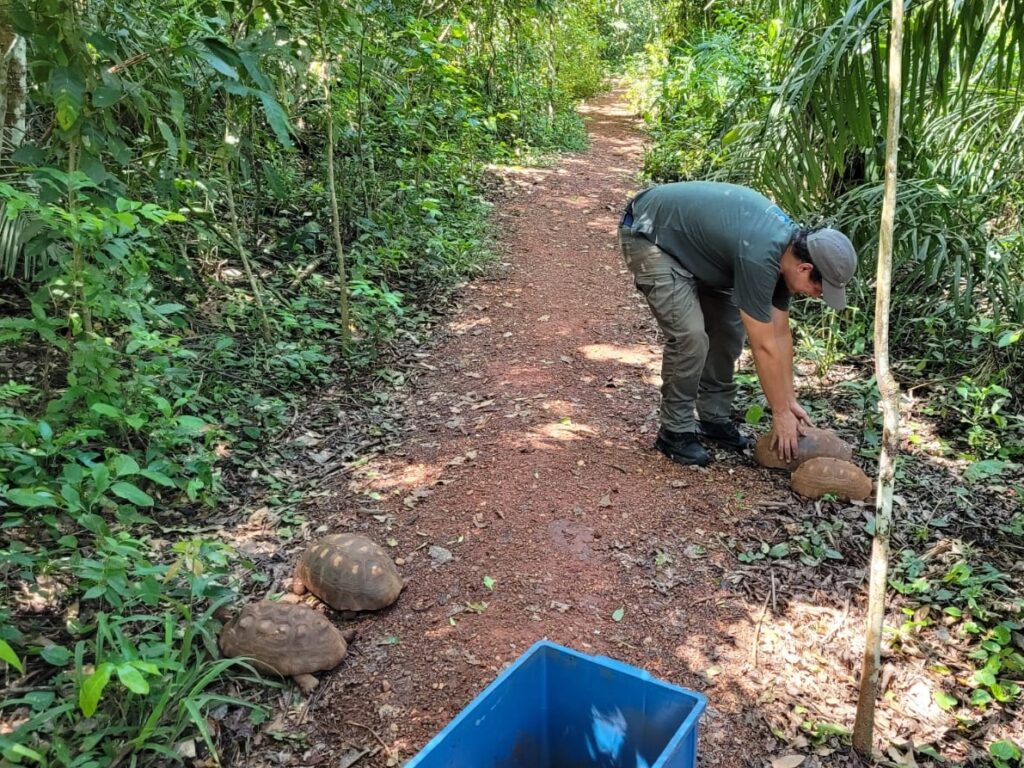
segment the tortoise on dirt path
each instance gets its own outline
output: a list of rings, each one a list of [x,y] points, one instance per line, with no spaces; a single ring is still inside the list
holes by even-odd
[[[307,589],[336,610],[349,611],[378,610],[391,604],[396,600],[404,585],[396,566],[384,550],[372,541],[360,535],[344,533],[326,536],[309,547],[299,561],[292,583],[292,591],[300,595]]]
[[[274,602],[266,600],[244,606],[237,615],[226,623],[219,637],[219,646],[224,657],[251,657],[253,667],[261,671],[291,677],[307,693],[317,686],[318,680],[311,673],[333,669],[346,656],[348,637],[320,613],[306,606]]]
[[[871,479],[857,466],[851,462],[825,457],[819,457],[803,462],[791,476],[791,488],[797,493],[806,497],[816,499],[830,493],[842,500],[865,500],[871,497],[873,491]]]
[[[770,468],[794,470],[808,460],[820,457],[826,457],[848,461],[852,460],[853,448],[831,430],[815,428],[807,428],[806,434],[799,436],[797,457],[787,462],[779,458],[777,451],[771,448],[771,432],[758,439],[754,449],[754,459],[760,465]]]

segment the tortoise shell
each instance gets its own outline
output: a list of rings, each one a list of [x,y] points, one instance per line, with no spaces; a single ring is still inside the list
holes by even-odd
[[[800,495],[816,499],[828,493],[834,493],[841,500],[867,500],[872,494],[872,482],[862,470],[851,462],[827,457],[817,457],[806,461],[795,470],[791,477],[791,488]]]
[[[347,652],[347,644],[342,632],[320,613],[306,606],[267,601],[247,605],[224,626],[219,638],[220,650],[225,657],[251,657],[253,666],[259,670],[285,676],[294,676],[332,669],[343,659]]]
[[[847,461],[852,460],[853,448],[831,430],[808,428],[806,433],[798,438],[798,454],[796,458],[787,462],[779,459],[777,451],[771,448],[771,432],[758,439],[754,449],[754,459],[759,465],[771,468],[794,470],[803,463],[813,458],[826,457]]]
[[[322,538],[307,549],[299,561],[296,571],[297,588],[304,587],[336,610],[348,610],[357,611],[382,609],[396,600],[404,585],[396,566],[382,548],[367,538],[354,534],[336,534]]]

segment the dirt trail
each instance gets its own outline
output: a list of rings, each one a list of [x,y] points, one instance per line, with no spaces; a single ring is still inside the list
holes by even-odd
[[[346,662],[325,680],[302,712],[311,740],[287,748],[292,764],[332,765],[351,748],[380,749],[357,762],[360,767],[402,764],[508,664],[540,637],[643,667],[658,677],[706,692],[711,704],[702,726],[702,766],[761,765],[758,741],[765,731],[752,711],[757,694],[747,682],[753,632],[762,607],[742,599],[723,578],[734,562],[718,542],[755,515],[749,501],[782,495],[765,476],[742,459],[721,456],[708,470],[681,468],[653,451],[660,356],[652,321],[622,266],[614,236],[620,210],[633,191],[642,138],[616,93],[586,108],[592,147],[552,168],[509,172],[495,211],[505,263],[498,276],[469,284],[461,307],[436,345],[419,353],[422,373],[413,385],[403,448],[370,464],[338,491],[346,501],[322,520],[330,531],[360,530],[390,548],[409,584],[393,609],[354,622],[359,635]]]

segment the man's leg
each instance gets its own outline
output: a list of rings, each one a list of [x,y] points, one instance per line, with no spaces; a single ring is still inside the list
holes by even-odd
[[[736,362],[741,354],[746,334],[731,292],[712,289],[700,290],[700,302],[703,312],[709,340],[709,350],[700,381],[697,402],[697,411],[702,433],[724,447],[740,450],[749,446],[749,438],[738,433],[731,421],[732,405],[737,389],[734,379]]]
[[[635,285],[644,296],[665,338],[662,366],[662,396],[660,414],[662,431],[659,435],[659,448],[668,454],[673,452],[661,447],[665,440],[687,442],[692,438],[696,430],[693,413],[702,373],[708,353],[708,338],[705,328],[695,279],[670,256],[641,236],[632,234],[627,227],[619,232],[623,257],[634,278]],[[706,463],[708,458],[701,450],[671,456],[682,463]]]

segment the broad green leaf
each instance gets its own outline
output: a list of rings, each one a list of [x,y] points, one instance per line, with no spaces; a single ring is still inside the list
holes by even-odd
[[[614,622],[619,622],[623,619],[624,615],[624,608],[620,608],[616,609],[612,614],[612,618]]]
[[[959,703],[955,697],[943,691],[934,691],[934,699],[937,705],[945,711],[949,711]]]
[[[167,151],[169,156],[176,161],[178,157],[178,142],[170,126],[162,119],[158,117],[156,121],[158,129],[167,146]]]
[[[153,675],[160,675],[160,669],[156,664],[140,660],[134,660],[129,663],[137,669],[146,674]]]
[[[1011,632],[1010,628],[1003,624],[999,624],[991,630],[992,638],[999,644],[1004,646],[1009,644],[1011,640]]]
[[[269,80],[259,67],[259,61],[258,57],[254,52],[248,51],[239,52],[239,58],[240,58],[248,75],[259,88],[269,92],[273,86]]]
[[[1014,742],[1007,740],[1001,740],[992,743],[989,747],[989,753],[994,757],[1005,760],[1018,760],[1021,756],[1021,751]]]
[[[23,507],[32,508],[42,507],[61,508],[61,506],[57,499],[49,491],[43,490],[30,490],[19,488],[12,488],[5,493],[5,497],[13,503]]]
[[[972,692],[970,701],[973,707],[983,707],[991,703],[993,699],[991,695],[988,691],[982,688],[977,688]]]
[[[94,107],[101,109],[111,106],[117,102],[121,97],[123,92],[121,88],[110,85],[100,85],[93,91],[91,100]]]
[[[0,659],[24,674],[24,667],[21,660],[10,645],[2,639],[0,639]]]
[[[973,678],[979,685],[992,686],[996,684],[996,679],[994,673],[987,669],[980,669],[975,671]]]
[[[57,67],[52,70],[49,80],[49,90],[56,112],[57,123],[63,131],[69,130],[75,124],[82,112],[85,87],[78,74],[65,67]]]
[[[134,485],[126,482],[114,482],[110,488],[111,492],[137,506],[153,506],[153,500],[149,495]]]
[[[79,695],[79,706],[83,714],[87,717],[91,717],[95,712],[103,692],[109,681],[114,666],[107,661],[98,666],[92,674],[83,681]]]
[[[121,417],[122,413],[119,409],[106,403],[95,403],[91,406],[91,410],[101,415],[116,419]]]
[[[277,100],[271,94],[260,90],[259,95],[267,121],[273,130],[278,141],[283,147],[291,149],[293,145],[289,135],[289,129],[287,117]]]
[[[198,435],[204,432],[207,428],[207,423],[198,417],[183,415],[177,417],[177,423],[182,432],[189,435]]]
[[[755,404],[748,407],[745,416],[745,422],[749,425],[756,425],[760,423],[764,416],[764,409],[761,405]]]
[[[68,649],[60,645],[49,645],[42,648],[40,655],[46,662],[54,666],[62,667],[68,664],[72,658],[72,655]]]
[[[116,671],[120,682],[127,688],[134,693],[143,695],[149,692],[149,685],[138,669],[130,663],[117,664]]]
[[[1024,330],[1019,330],[1017,331],[1009,331],[1002,334],[997,342],[997,348],[1003,348],[1013,344],[1018,343],[1024,335]]]
[[[123,454],[119,454],[112,460],[115,476],[120,477],[128,476],[138,474],[140,470],[138,463],[130,456]]]
[[[51,442],[53,435],[53,431],[51,426],[45,421],[38,421],[38,428],[40,435],[45,442]]]
[[[1015,697],[1008,692],[1003,686],[997,683],[990,686],[990,690],[993,697],[998,701],[1004,703],[1010,701]]]
[[[241,62],[233,50],[214,38],[207,38],[202,41],[208,50],[198,52],[200,56],[218,72],[234,81],[238,81],[239,77],[237,66]]]
[[[158,471],[149,469],[140,470],[140,474],[150,480],[164,487],[174,487],[175,485],[173,480],[163,473]]]
[[[102,493],[109,487],[110,472],[105,464],[97,464],[92,467],[92,473],[93,481],[96,487],[97,492]]]
[[[786,542],[782,542],[771,547],[768,552],[769,557],[780,558],[787,556],[790,550],[789,544]]]
[[[733,127],[722,136],[721,142],[723,146],[727,146],[737,140],[741,135],[741,131],[739,127]]]
[[[965,479],[973,482],[1000,475],[1008,466],[1009,462],[993,459],[974,462],[965,470],[964,475]]]

